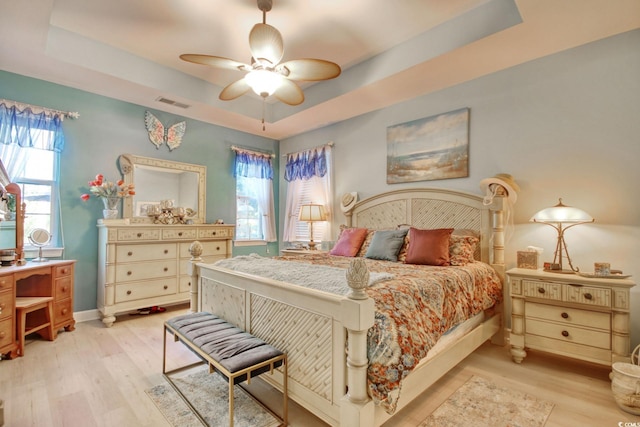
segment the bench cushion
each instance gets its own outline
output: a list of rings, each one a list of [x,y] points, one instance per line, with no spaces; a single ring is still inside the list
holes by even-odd
[[[178,316],[165,322],[179,333],[179,338],[187,340],[191,342],[216,361],[232,374],[283,354],[282,352],[262,340],[210,313],[204,312],[199,312]],[[271,369],[267,366],[251,373],[252,378]],[[246,380],[246,374],[233,380],[235,384]],[[282,365],[281,360],[275,364],[276,368]]]

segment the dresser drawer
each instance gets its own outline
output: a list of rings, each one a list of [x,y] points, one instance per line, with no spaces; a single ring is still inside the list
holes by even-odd
[[[160,243],[156,244],[123,245],[118,245],[116,249],[116,262],[120,263],[142,261],[175,259],[177,250],[176,243],[167,243],[165,244]]]
[[[179,288],[178,292],[181,293],[190,291],[192,286],[192,280],[191,276],[183,275],[181,275],[179,279]]]
[[[227,256],[227,241],[214,241],[212,242],[201,242],[203,248],[202,257],[213,255]],[[191,256],[189,249],[191,243],[180,243],[180,258],[190,258]]]
[[[573,326],[553,323],[531,318],[527,318],[525,322],[526,336],[535,335],[543,337],[552,338],[556,340],[564,341],[605,349],[611,349],[611,334],[607,331],[601,331]]]
[[[69,276],[72,274],[73,270],[73,265],[63,265],[61,266],[56,266],[55,269],[55,276],[58,277]]]
[[[180,264],[180,275],[186,275],[190,274],[188,269],[190,260],[188,259],[181,259]],[[202,256],[202,263],[213,263],[219,260],[224,259],[225,259],[225,256],[221,255],[223,256]]]
[[[197,239],[197,228],[179,228],[177,229],[164,229],[162,233],[162,237],[166,240],[189,239]]]
[[[57,301],[69,298],[71,298],[72,294],[73,286],[73,278],[70,276],[66,276],[55,281],[55,298]]]
[[[163,261],[151,261],[142,263],[120,264],[116,265],[115,272],[116,282],[134,281],[153,278],[162,278],[171,277],[176,275],[177,264],[175,259]]]
[[[202,228],[198,230],[198,238],[202,239],[207,238],[225,238],[232,237],[232,231],[228,228],[214,228],[216,229],[208,228]]]
[[[117,229],[117,241],[132,241],[155,240],[160,240],[161,230],[159,229],[139,229],[135,230],[123,229]]]
[[[65,323],[73,318],[73,310],[72,303],[73,303],[71,299],[65,299],[67,300],[57,301],[54,305],[54,316],[56,324]]]
[[[13,340],[12,326],[13,324],[12,318],[8,318],[6,319],[0,320],[0,348],[3,348],[4,346],[12,344]]]
[[[582,326],[601,329],[607,332],[611,329],[611,315],[607,313],[584,310],[527,302],[525,304],[525,310],[527,318],[537,318],[569,325]]]
[[[545,299],[551,300],[562,301],[562,285],[558,283],[528,280],[523,280],[524,294],[525,297]]]
[[[177,282],[176,278],[169,278],[170,279],[140,282],[134,282],[126,284],[121,284],[116,286],[115,297],[116,303],[124,302],[175,294],[177,289]]]
[[[612,290],[609,288],[599,288],[577,285],[564,285],[565,291],[564,301],[578,303],[587,305],[603,307],[612,307]]]
[[[12,316],[15,310],[14,305],[15,298],[13,292],[2,292],[0,295],[0,319],[4,319]]]
[[[9,292],[13,289],[14,285],[14,276],[12,275],[8,275],[6,276],[0,276],[0,293],[5,292]]]

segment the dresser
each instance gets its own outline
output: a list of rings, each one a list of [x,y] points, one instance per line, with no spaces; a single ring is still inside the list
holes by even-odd
[[[636,285],[632,280],[613,278],[588,278],[573,274],[562,274],[535,270],[515,268],[507,271],[512,307],[510,343],[513,360],[520,364],[527,355],[526,349],[534,349],[605,365],[620,361],[628,362],[630,349],[630,289]]]
[[[189,271],[190,245],[196,240],[202,243],[202,262],[209,263],[231,256],[235,225],[203,224],[181,225],[141,224],[130,224],[125,220],[98,220],[99,238],[99,256],[97,306],[103,317],[103,323],[107,326],[112,326],[118,314],[142,308],[189,302],[191,297],[192,279]]]
[[[71,331],[75,329],[75,323],[73,312],[74,268],[75,260],[52,260],[39,263],[30,262],[22,266],[0,267],[0,354],[8,354],[12,358],[16,356],[17,344],[15,310],[15,297],[41,296],[52,296],[54,307],[53,317],[54,327],[54,340],[61,329]]]

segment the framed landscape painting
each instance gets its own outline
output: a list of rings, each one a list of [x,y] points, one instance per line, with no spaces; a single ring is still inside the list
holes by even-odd
[[[469,107],[388,127],[387,132],[387,184],[466,177],[469,176],[468,165],[469,131]]]

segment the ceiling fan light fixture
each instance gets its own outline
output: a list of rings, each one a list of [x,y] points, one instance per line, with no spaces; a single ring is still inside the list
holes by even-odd
[[[253,91],[260,96],[264,98],[272,95],[281,85],[282,77],[278,74],[274,72],[266,70],[255,70],[248,73],[244,78]]]

